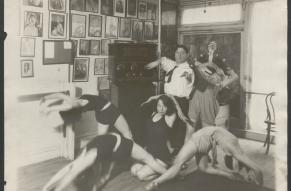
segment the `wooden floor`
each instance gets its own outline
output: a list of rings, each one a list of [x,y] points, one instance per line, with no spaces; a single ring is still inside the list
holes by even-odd
[[[58,158],[56,159],[50,160],[40,163],[20,168],[18,174],[18,191],[40,191],[46,182],[60,169],[64,166],[70,162],[62,158]],[[247,151],[246,154],[253,160],[260,165],[264,175],[264,187],[274,189],[274,160],[273,156],[274,152],[273,146],[269,155],[264,155],[265,148],[262,147],[262,143],[258,142],[252,142],[248,140],[240,140],[241,146]],[[103,190],[104,191],[145,191],[144,187],[147,182],[142,182],[138,180],[129,173],[129,171],[125,171],[120,173],[107,184]]]

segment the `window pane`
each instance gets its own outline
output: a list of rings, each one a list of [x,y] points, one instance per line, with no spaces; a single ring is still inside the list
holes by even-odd
[[[231,22],[240,21],[241,19],[241,4],[229,4],[231,5],[214,6],[210,6],[206,7],[206,11],[204,14],[204,7],[195,8],[187,9],[183,10],[182,15],[182,19],[181,24],[197,24],[204,23],[225,22]]]

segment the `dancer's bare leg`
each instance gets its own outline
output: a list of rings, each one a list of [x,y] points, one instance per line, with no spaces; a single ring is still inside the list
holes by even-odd
[[[83,155],[82,155],[76,159],[73,163],[70,171],[62,178],[58,184],[55,189],[55,191],[61,191],[67,187],[78,175],[94,164],[95,161],[97,156],[97,149],[91,149],[88,151]]]
[[[114,125],[115,127],[124,137],[132,140],[133,136],[128,124],[126,120],[122,114],[117,118],[117,119]]]

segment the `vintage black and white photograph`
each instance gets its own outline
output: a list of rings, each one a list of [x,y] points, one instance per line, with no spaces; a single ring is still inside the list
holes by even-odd
[[[91,12],[98,13],[99,11],[99,0],[84,0],[86,1],[85,10],[89,12]]]
[[[111,40],[109,39],[102,39],[101,42],[101,55],[108,55],[108,46],[111,42]]]
[[[154,25],[153,22],[147,21],[145,21],[144,24],[144,40],[153,40]]]
[[[138,14],[137,16],[138,1],[136,0],[127,0],[127,12],[126,16],[132,18],[137,18]]]
[[[113,16],[114,2],[113,0],[101,0],[101,14],[111,16]]]
[[[43,6],[43,0],[23,0],[23,5],[28,6],[30,6],[42,8]]]
[[[33,60],[21,60],[21,77],[23,78],[32,77],[34,76],[33,67]]]
[[[101,50],[100,40],[90,40],[90,55],[100,55],[100,48]]]
[[[56,1],[6,0],[4,8],[4,30],[7,34],[4,50],[4,111],[4,162],[5,191],[288,191],[288,185],[288,87],[288,37],[287,0],[62,0]],[[58,2],[64,2],[64,7]]]
[[[125,10],[126,6],[125,8],[126,3],[125,5],[125,0],[115,0],[114,5],[114,16],[125,17],[125,11],[126,9]]]
[[[64,13],[50,12],[49,18],[50,22],[49,29],[49,33],[48,33],[49,38],[58,38],[62,39],[66,38],[66,34],[67,34],[66,30],[67,26],[66,21],[66,14]]]
[[[108,38],[117,38],[118,34],[118,17],[108,16],[106,16],[105,31],[105,37]]]
[[[75,58],[73,68],[73,76],[72,81],[75,82],[87,82],[89,77],[89,58]]]
[[[73,10],[80,11],[84,11],[85,9],[85,0],[72,0],[68,1],[70,2],[70,9]]]
[[[150,20],[156,20],[157,9],[157,5],[152,3],[147,3],[147,19]]]
[[[94,75],[102,75],[106,74],[104,72],[104,58],[97,58],[95,59],[94,68]]]
[[[143,41],[143,23],[142,21],[134,20],[133,19],[132,26],[132,40],[139,41]]]
[[[79,43],[79,55],[90,55],[90,40],[85,40],[81,39]]]
[[[71,18],[70,23],[71,21],[70,28],[71,37],[80,38],[85,38],[86,36],[86,15],[72,14],[71,13]]]
[[[66,9],[66,0],[49,0],[49,10],[56,11],[60,11],[64,12]]]
[[[20,56],[23,57],[34,57],[35,55],[35,38],[28,38],[24,37],[22,38],[21,39],[21,43]]]
[[[119,37],[124,38],[131,38],[131,29],[132,31],[131,23],[132,23],[131,19],[125,18],[120,18],[119,25]]]
[[[102,35],[102,16],[98,15],[95,15],[89,14],[89,23],[88,36],[93,37],[101,37]]]
[[[40,37],[42,37],[43,33],[43,14],[39,12],[37,12],[25,11],[24,14],[23,35],[25,36]]]
[[[142,1],[139,1],[138,12],[138,18],[141,19],[147,19],[147,3]]]

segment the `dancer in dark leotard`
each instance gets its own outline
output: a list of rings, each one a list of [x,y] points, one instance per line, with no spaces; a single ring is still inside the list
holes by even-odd
[[[146,164],[152,168],[155,172],[159,173],[163,173],[167,170],[154,160],[154,158],[141,147],[129,139],[124,138],[118,134],[111,133],[109,134],[103,135],[95,137],[92,141],[89,142],[82,152],[79,157],[59,171],[56,175],[54,175],[50,181],[44,186],[43,191],[60,191],[66,189],[75,180],[83,173],[88,169],[94,167],[99,167],[99,172],[102,168],[102,174],[96,177],[95,190],[101,187],[109,180],[111,172],[113,168],[115,161],[126,160],[130,158],[137,160]],[[102,165],[104,161],[111,163],[108,169],[104,170],[103,165]]]
[[[179,105],[175,105],[173,100],[170,96],[164,95],[160,95],[157,99],[156,111],[152,115],[146,122],[146,143],[145,147],[148,152],[153,155],[156,160],[165,167],[168,167],[169,164],[171,164],[171,149],[169,141],[170,137],[170,131],[175,121],[177,116],[175,110],[175,106],[177,107]],[[141,180],[150,180],[159,175],[152,169],[147,165],[138,164],[134,164],[131,169],[133,175],[137,176]],[[180,110],[180,108],[177,109]]]
[[[91,111],[95,111],[95,116],[98,123],[98,134],[102,135],[107,133],[110,127],[114,126],[123,136],[127,138],[132,139],[132,134],[129,127],[127,122],[124,117],[114,105],[104,98],[102,96],[85,94],[78,98],[74,98],[62,93],[56,93],[58,94],[53,94],[45,96],[41,101],[41,106],[42,110],[41,111],[46,114],[56,111],[60,113],[64,121],[70,121],[75,120],[80,116],[81,112]],[[45,100],[50,100],[53,99],[56,101],[50,102]],[[62,104],[56,104],[60,102]]]

